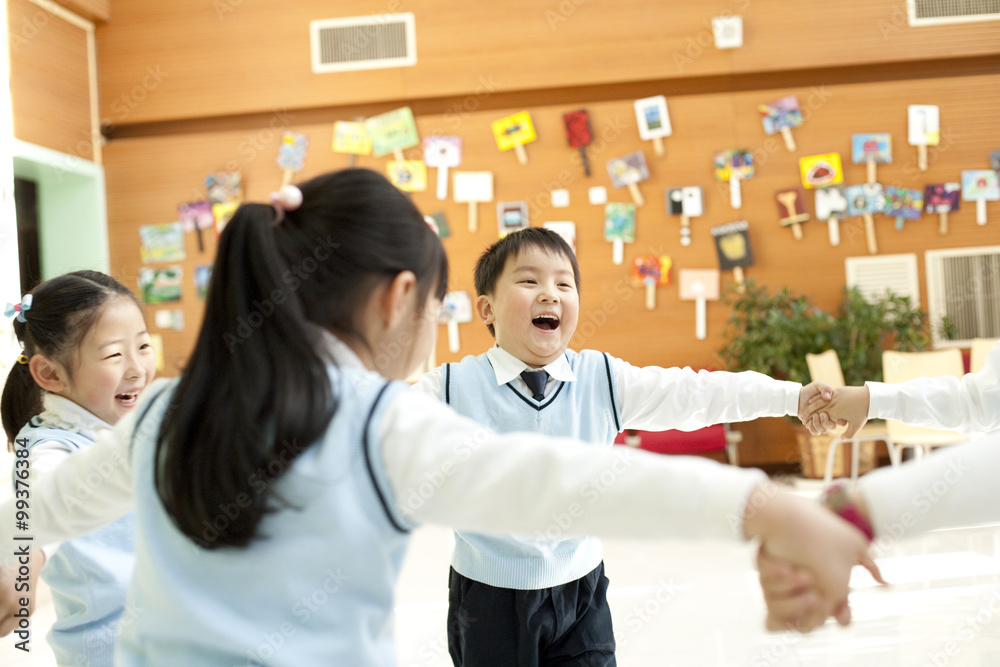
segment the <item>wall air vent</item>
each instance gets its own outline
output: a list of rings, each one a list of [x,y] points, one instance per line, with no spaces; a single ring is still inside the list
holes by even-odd
[[[958,23],[991,21],[1000,20],[1000,0],[907,0],[909,20],[909,25],[914,27],[940,25]]]
[[[846,283],[848,287],[857,287],[866,300],[870,302],[884,296],[887,291],[899,296],[909,296],[913,305],[919,307],[920,297],[917,268],[917,258],[915,254],[899,254],[845,258]]]
[[[313,73],[323,73],[412,66],[416,64],[415,22],[413,13],[398,13],[336,19],[316,20],[310,22],[312,69]]]

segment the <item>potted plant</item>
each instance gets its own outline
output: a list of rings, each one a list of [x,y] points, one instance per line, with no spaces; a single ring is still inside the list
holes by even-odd
[[[732,311],[726,327],[726,342],[719,353],[729,370],[754,370],[782,380],[789,380],[807,384],[810,378],[805,355],[831,349],[837,350],[846,385],[861,385],[867,380],[882,381],[882,352],[888,349],[915,351],[926,349],[928,342],[926,313],[913,305],[910,299],[887,292],[880,298],[868,300],[855,288],[845,288],[843,300],[834,313],[825,312],[813,304],[810,297],[792,293],[787,287],[774,291],[747,280],[745,292],[731,292],[726,299]],[[810,477],[822,477],[829,445],[834,436],[812,436],[803,426],[796,426],[803,474]],[[859,467],[863,471],[874,466],[874,444],[867,451],[863,448]],[[846,466],[847,456],[840,456],[842,466]]]

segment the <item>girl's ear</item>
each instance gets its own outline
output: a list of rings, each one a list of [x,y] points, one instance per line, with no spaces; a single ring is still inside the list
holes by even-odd
[[[477,298],[476,305],[476,310],[478,315],[484,324],[488,325],[493,323],[495,320],[492,303],[487,295],[481,295]]]
[[[68,388],[68,377],[61,364],[41,354],[34,354],[29,361],[29,369],[34,380],[43,390],[53,393],[60,393]]]
[[[410,271],[402,271],[393,278],[386,287],[382,297],[382,318],[386,328],[393,328],[402,318],[408,314],[408,302],[417,292],[417,286],[415,274]]]

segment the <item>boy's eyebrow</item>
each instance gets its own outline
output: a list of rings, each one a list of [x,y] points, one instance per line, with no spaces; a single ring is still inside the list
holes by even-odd
[[[512,273],[527,272],[537,272],[542,270],[541,268],[533,265],[520,265],[512,269]],[[573,275],[573,272],[568,269],[563,268],[555,270],[555,273],[562,275]]]

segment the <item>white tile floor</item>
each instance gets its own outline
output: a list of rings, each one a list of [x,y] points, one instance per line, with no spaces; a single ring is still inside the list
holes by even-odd
[[[893,547],[880,556],[882,571],[892,586],[879,588],[865,573],[855,572],[853,597],[854,621],[847,629],[831,623],[811,635],[769,634],[763,631],[763,603],[755,579],[750,546],[720,542],[606,541],[606,569],[612,583],[609,592],[619,646],[618,660],[620,667],[828,667],[846,665],[853,667],[1000,667],[1000,525],[937,532]],[[397,590],[397,642],[400,667],[449,667],[445,634],[449,532],[439,528],[423,528],[415,534]],[[33,641],[35,649],[29,657],[14,649],[10,637],[0,640],[0,664],[9,667],[48,667],[56,664],[43,641]],[[39,640],[54,619],[50,603],[38,609],[32,625]],[[798,481],[803,493],[818,494],[816,482]]]

